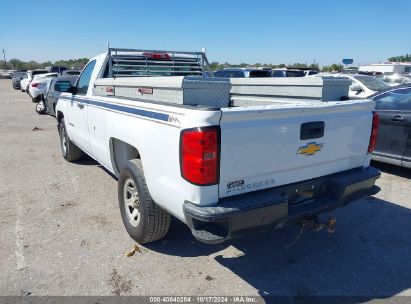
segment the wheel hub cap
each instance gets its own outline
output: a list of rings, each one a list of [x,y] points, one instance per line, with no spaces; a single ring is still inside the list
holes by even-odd
[[[61,146],[63,154],[65,155],[67,150],[67,145],[65,133],[64,127],[61,131],[61,135],[60,133],[61,139]]]
[[[132,178],[129,178],[125,181],[123,190],[124,196],[124,205],[126,214],[129,221],[131,225],[135,227],[139,224],[140,220],[139,203],[139,197],[138,193],[137,188]]]

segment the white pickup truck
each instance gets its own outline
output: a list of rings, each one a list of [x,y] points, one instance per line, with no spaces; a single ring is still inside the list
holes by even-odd
[[[249,96],[247,106],[234,106],[230,101],[230,80],[210,77],[211,73],[206,71],[208,63],[203,52],[148,51],[142,50],[111,49],[91,59],[69,92],[61,94],[56,107],[56,114],[63,157],[68,161],[75,161],[85,153],[92,157],[118,178],[118,196],[121,215],[127,231],[136,242],[145,243],[163,238],[169,229],[171,214],[188,225],[197,240],[208,243],[215,243],[261,230],[279,228],[286,224],[316,217],[320,213],[327,212],[379,191],[374,184],[381,172],[369,166],[371,153],[375,146],[378,124],[372,100],[335,101],[325,102],[301,99],[297,101],[274,100],[268,105],[251,105],[253,96]]]

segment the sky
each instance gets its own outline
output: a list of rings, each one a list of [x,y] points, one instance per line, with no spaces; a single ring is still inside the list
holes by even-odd
[[[236,63],[311,63],[315,62],[321,65],[340,63],[343,58],[354,58],[354,65],[387,61],[387,57],[411,53],[411,34],[410,30],[411,0],[382,1],[358,0],[331,1],[321,0],[247,0],[209,0],[197,1],[129,0],[103,1],[81,0],[43,0],[34,2],[22,0],[2,0],[0,4],[0,50],[5,49],[6,59],[17,58],[25,61],[34,60],[39,62],[90,57],[105,51],[108,41],[112,47],[196,51],[206,47],[209,61]]]

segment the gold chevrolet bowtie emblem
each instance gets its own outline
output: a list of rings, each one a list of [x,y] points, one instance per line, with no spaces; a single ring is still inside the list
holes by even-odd
[[[308,156],[309,155],[313,155],[322,149],[323,145],[324,144],[318,144],[314,142],[310,143],[309,143],[305,146],[300,147],[297,152],[297,154],[303,154]]]

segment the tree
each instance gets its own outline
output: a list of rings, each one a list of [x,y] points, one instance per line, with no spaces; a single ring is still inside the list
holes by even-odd
[[[328,66],[323,66],[322,71],[325,72],[339,72],[343,70],[343,66],[341,64],[337,64],[333,63],[332,65]]]
[[[310,63],[309,68],[320,70],[319,69],[319,64],[315,63],[311,64]]]
[[[397,56],[392,57],[388,58],[388,61],[393,62],[411,62],[411,53],[409,54],[408,54]]]
[[[288,66],[291,68],[307,68],[307,65],[303,63],[295,63],[291,65]]]
[[[41,63],[34,61],[25,62],[18,59],[12,58],[14,59],[9,60],[7,66],[4,61],[0,61],[0,69],[8,69],[21,70],[25,69],[28,70],[39,69],[51,66],[61,66],[71,68],[74,66],[78,66],[82,67],[85,66],[89,59],[85,58],[65,60],[59,60],[54,62],[48,61]]]
[[[89,60],[88,58],[81,58],[79,59],[61,60],[56,61],[53,65],[58,66],[62,66],[70,68],[74,66],[85,66]]]

